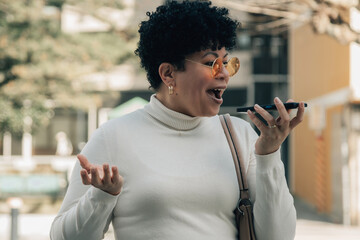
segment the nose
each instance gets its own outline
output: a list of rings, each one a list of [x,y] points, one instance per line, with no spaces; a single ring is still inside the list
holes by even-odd
[[[221,80],[225,80],[224,79],[228,81],[230,77],[229,74],[229,73],[225,66],[222,63],[222,67],[221,65],[219,72],[215,75],[215,79]]]

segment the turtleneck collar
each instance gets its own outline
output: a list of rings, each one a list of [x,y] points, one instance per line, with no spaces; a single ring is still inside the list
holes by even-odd
[[[150,103],[144,107],[145,111],[149,114],[154,118],[166,125],[174,129],[183,131],[186,130],[191,130],[197,127],[200,123],[204,117],[193,117],[174,111],[170,109],[165,106],[157,99],[155,94],[153,94],[150,99]]]

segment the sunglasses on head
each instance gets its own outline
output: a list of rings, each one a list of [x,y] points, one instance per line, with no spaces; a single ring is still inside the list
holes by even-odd
[[[213,61],[212,66],[211,66],[198,62],[188,59],[184,59],[187,61],[203,65],[204,66],[212,69],[212,73],[213,77],[215,77],[219,74],[222,69],[223,65],[225,65],[224,66],[228,72],[230,77],[234,76],[238,71],[240,67],[240,60],[236,57],[232,57],[225,63],[223,63],[221,58],[217,58]]]

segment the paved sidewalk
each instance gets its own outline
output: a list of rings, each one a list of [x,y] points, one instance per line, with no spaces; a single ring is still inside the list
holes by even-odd
[[[295,240],[360,240],[360,227],[348,226],[343,226],[345,225],[331,223],[330,217],[324,214],[319,214],[314,207],[299,199],[295,197],[294,205],[297,211],[297,227]]]
[[[308,220],[298,219],[297,224],[297,228],[295,240],[360,240],[360,227],[349,227],[337,224],[333,224],[324,222],[314,221]]]

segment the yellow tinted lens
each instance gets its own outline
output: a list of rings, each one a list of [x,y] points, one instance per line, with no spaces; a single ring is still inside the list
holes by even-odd
[[[217,75],[221,70],[222,66],[222,62],[220,58],[216,58],[213,63],[212,67],[212,71],[213,77],[217,76]]]
[[[230,59],[229,60],[227,64],[226,68],[228,72],[230,77],[236,74],[238,71],[240,67],[240,62],[238,58],[234,57]]]

